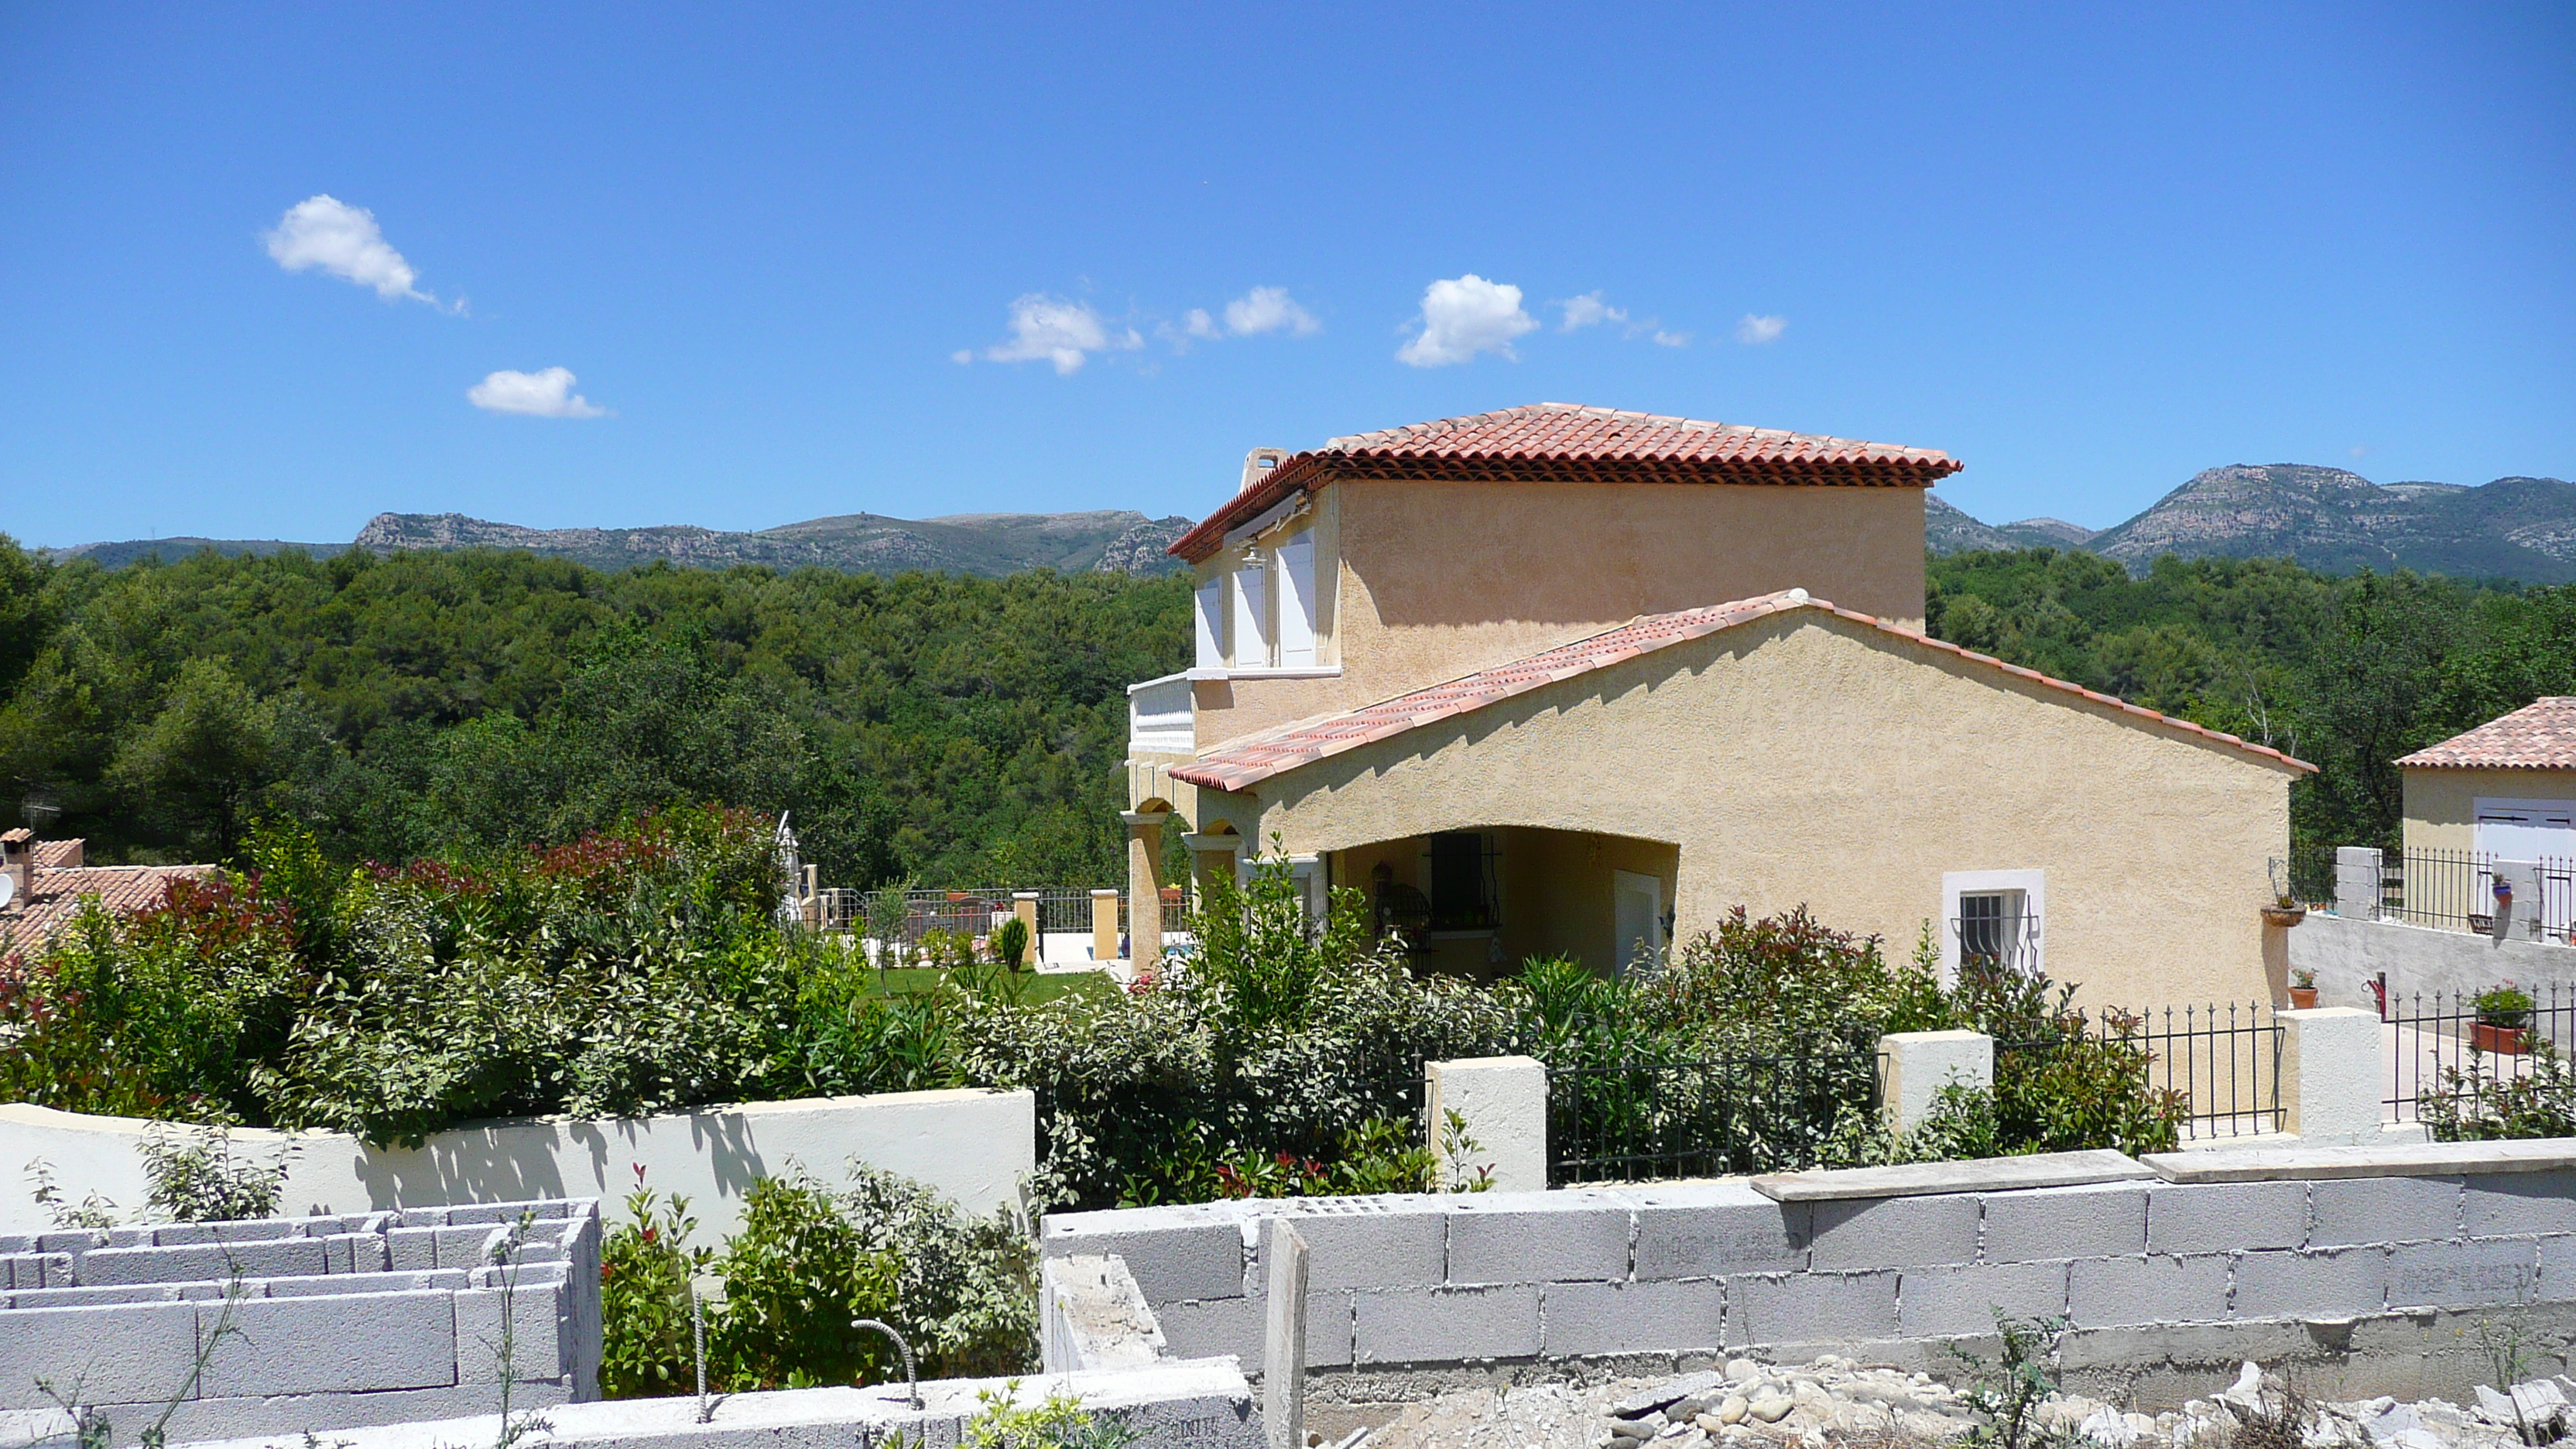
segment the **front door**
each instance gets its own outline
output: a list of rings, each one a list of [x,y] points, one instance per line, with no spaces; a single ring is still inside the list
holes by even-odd
[[[1662,928],[1662,891],[1660,877],[1621,870],[1614,873],[1615,968],[1621,975],[1642,964],[1650,968],[1659,961],[1664,942]]]

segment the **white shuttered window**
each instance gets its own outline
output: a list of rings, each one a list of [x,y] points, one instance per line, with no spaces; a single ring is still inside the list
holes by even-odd
[[[1278,630],[1278,664],[1283,667],[1304,667],[1316,664],[1317,599],[1314,538],[1312,532],[1300,532],[1277,549],[1279,592],[1277,612]]]
[[[1236,669],[1264,668],[1270,665],[1269,593],[1265,558],[1253,552],[1233,574],[1235,580],[1231,664]]]
[[[1221,670],[1225,664],[1225,632],[1226,574],[1218,573],[1200,583],[1196,590],[1196,667]]]

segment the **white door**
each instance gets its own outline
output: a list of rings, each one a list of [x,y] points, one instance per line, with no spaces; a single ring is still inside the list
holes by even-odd
[[[2576,922],[2576,801],[2481,799],[2476,801],[2473,848],[2482,859],[2540,863],[2542,895],[2539,911],[2544,930],[2561,940]],[[2489,888],[2483,869],[2479,886],[2481,901]]]
[[[1642,963],[1649,967],[1658,962],[1663,945],[1661,883],[1658,876],[1614,870],[1614,923],[1615,969],[1622,975]]]

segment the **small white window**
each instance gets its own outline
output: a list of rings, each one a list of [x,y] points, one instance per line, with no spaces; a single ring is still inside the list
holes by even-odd
[[[1199,668],[1221,669],[1225,662],[1225,638],[1226,574],[1218,573],[1201,582],[1196,589],[1196,663]]]
[[[1255,669],[1270,666],[1271,635],[1266,560],[1260,553],[1251,553],[1234,573],[1234,599],[1231,662],[1235,669]]]
[[[1943,876],[1944,919],[1936,926],[1941,938],[1942,975],[1946,984],[1955,984],[1963,965],[1976,964],[2027,976],[2045,975],[2043,912],[2045,888],[2044,872],[2036,870],[1949,872]]]
[[[1315,549],[1311,530],[1294,535],[1277,549],[1279,592],[1277,604],[1278,630],[1278,663],[1283,667],[1306,667],[1317,663],[1315,633],[1317,623]]]

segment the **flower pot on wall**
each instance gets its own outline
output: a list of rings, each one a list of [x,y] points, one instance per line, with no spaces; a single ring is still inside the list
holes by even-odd
[[[2288,991],[2292,1009],[2313,1009],[2317,1004],[2318,990],[2312,987],[2307,988],[2291,987]]]
[[[2473,1047],[2478,1051],[2505,1055],[2522,1055],[2528,1050],[2529,1031],[2527,1027],[2495,1025],[2484,1022],[2473,1023],[2471,1039]]]
[[[2266,925],[2280,927],[2294,927],[2302,922],[2307,912],[2304,907],[2265,906],[2260,910]]]

